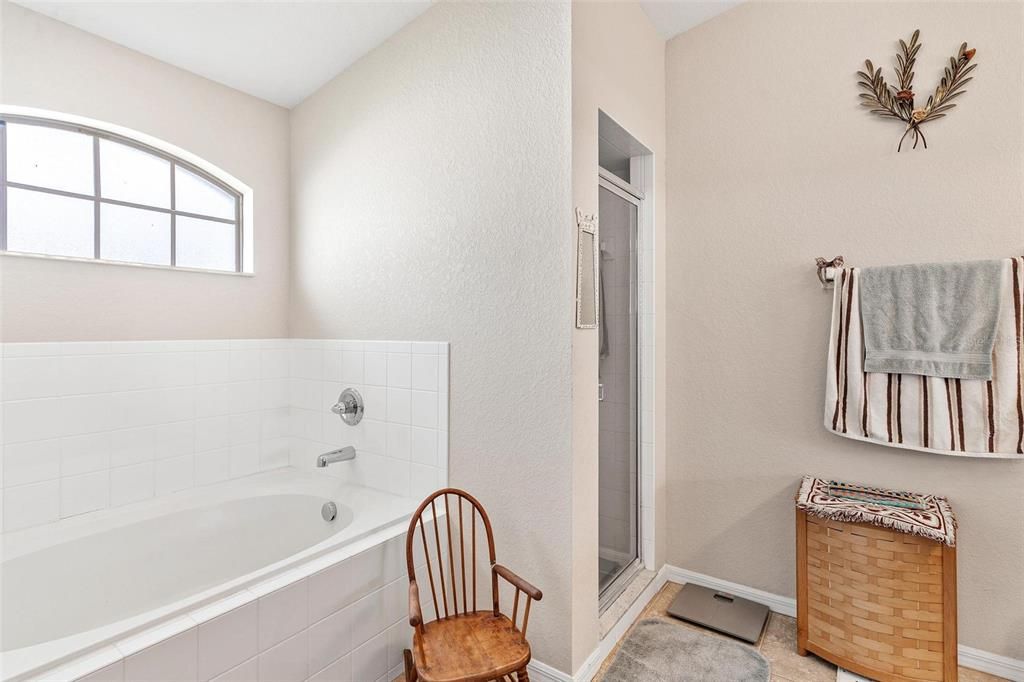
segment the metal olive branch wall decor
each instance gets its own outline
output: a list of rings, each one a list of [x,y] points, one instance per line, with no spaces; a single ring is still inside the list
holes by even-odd
[[[900,151],[908,135],[912,136],[915,150],[920,140],[926,150],[928,145],[922,129],[923,124],[943,117],[956,105],[953,101],[962,94],[967,83],[973,79],[969,75],[978,65],[970,63],[977,51],[963,43],[956,54],[950,58],[943,77],[933,94],[929,96],[925,105],[921,107],[915,107],[915,93],[913,89],[914,70],[917,54],[922,45],[918,42],[921,31],[915,30],[908,43],[900,39],[900,50],[896,56],[896,74],[899,85],[890,85],[884,79],[881,68],[875,68],[870,60],[865,60],[865,71],[858,71],[859,86],[867,92],[860,92],[861,105],[869,108],[871,113],[881,117],[900,120],[907,124],[896,151]]]

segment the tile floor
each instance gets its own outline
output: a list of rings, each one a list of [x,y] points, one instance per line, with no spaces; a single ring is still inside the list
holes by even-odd
[[[796,653],[796,623],[794,618],[771,612],[768,624],[756,647],[770,662],[772,673],[772,682],[834,682],[836,678],[836,667],[812,655],[802,657]],[[636,620],[650,617],[666,617],[668,607],[683,585],[669,582],[654,596]],[[997,682],[1004,679],[962,667],[958,670],[960,682]],[[600,682],[618,651],[617,645],[602,664],[594,678],[594,682]],[[698,627],[677,620],[681,627]],[[713,636],[724,636],[704,629]]]

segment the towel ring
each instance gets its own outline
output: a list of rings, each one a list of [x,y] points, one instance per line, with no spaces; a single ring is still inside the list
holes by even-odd
[[[834,277],[827,271],[830,269],[838,269],[844,267],[844,257],[840,255],[829,261],[821,257],[816,258],[817,274],[819,280],[824,289],[830,289],[834,287]]]

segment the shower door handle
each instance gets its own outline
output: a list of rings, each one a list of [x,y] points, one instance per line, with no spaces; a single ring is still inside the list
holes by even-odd
[[[603,402],[605,399],[605,391],[603,383],[598,383],[598,398],[599,402]]]

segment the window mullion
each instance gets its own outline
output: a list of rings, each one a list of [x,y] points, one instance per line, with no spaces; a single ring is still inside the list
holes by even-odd
[[[100,142],[98,137],[93,136],[93,163],[94,185],[94,258],[100,259],[101,255],[100,244],[100,237],[101,231],[100,227],[101,213],[101,185],[100,162]]]
[[[176,266],[176,163],[172,160],[170,163],[170,207],[171,211],[170,216],[170,266]]]
[[[6,167],[7,163],[6,142],[6,125],[4,121],[0,121],[0,251],[7,251],[7,178]]]

